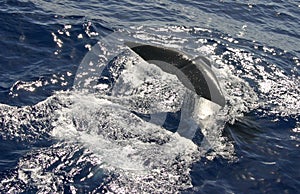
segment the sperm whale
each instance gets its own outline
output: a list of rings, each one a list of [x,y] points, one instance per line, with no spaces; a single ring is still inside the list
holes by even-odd
[[[149,63],[154,64],[160,68],[163,71],[170,74],[176,75],[183,85],[195,94],[193,98],[188,94],[183,101],[181,109],[176,112],[161,112],[150,114],[143,114],[133,111],[131,111],[144,120],[163,127],[170,131],[179,133],[182,136],[190,139],[194,138],[197,131],[202,131],[198,128],[206,128],[206,120],[217,112],[221,108],[225,106],[225,99],[219,86],[218,81],[212,69],[210,61],[202,55],[194,59],[186,54],[175,50],[163,47],[135,42],[125,42],[124,44],[144,60]]]

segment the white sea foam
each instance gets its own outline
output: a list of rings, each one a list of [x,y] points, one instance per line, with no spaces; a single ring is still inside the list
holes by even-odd
[[[99,72],[114,53],[102,44],[96,44],[85,59],[87,66],[80,66],[75,83],[75,90],[57,93],[37,105],[18,108],[5,105],[0,106],[3,129],[0,136],[13,140],[33,142],[42,141],[45,136],[50,136],[54,142],[51,146],[32,150],[20,158],[16,168],[10,173],[2,178],[0,186],[7,191],[16,192],[21,192],[25,191],[29,183],[40,192],[62,191],[64,184],[70,185],[70,190],[80,192],[80,186],[91,180],[97,179],[102,180],[95,183],[92,190],[96,191],[106,188],[114,192],[165,192],[175,193],[180,190],[192,187],[190,172],[191,165],[201,157],[213,158],[219,156],[232,160],[234,153],[233,145],[221,134],[226,122],[234,122],[235,118],[241,116],[250,109],[256,106],[257,96],[245,81],[232,74],[232,69],[224,63],[219,63],[220,69],[214,69],[219,80],[227,102],[225,107],[215,114],[196,115],[195,107],[188,108],[190,118],[182,118],[190,121],[200,119],[206,123],[201,128],[204,137],[199,147],[191,140],[169,131],[160,125],[145,121],[132,112],[136,111],[145,114],[179,111],[186,97],[195,98],[190,93],[175,76],[165,73],[155,66],[127,53],[122,53],[115,65],[122,64],[124,69],[118,74],[119,66],[114,66],[113,77],[118,78],[114,83],[113,88],[109,85],[98,87]],[[186,30],[174,29],[170,27],[165,31],[174,34],[179,33],[178,40]],[[142,27],[136,34],[147,34]],[[94,61],[93,65],[94,71],[90,69],[89,60]],[[82,90],[86,86],[92,86],[90,91]],[[156,37],[155,44],[163,40]],[[107,90],[111,88],[110,95],[105,95]],[[211,46],[207,48],[212,53]],[[203,51],[205,46],[200,45]],[[189,127],[194,127],[192,122]]]

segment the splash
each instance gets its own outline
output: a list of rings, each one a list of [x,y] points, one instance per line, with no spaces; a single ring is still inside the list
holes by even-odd
[[[267,57],[271,57],[276,63],[276,55],[283,56],[284,52],[275,49],[255,46],[256,49],[260,49],[267,54],[265,58],[253,54],[242,49],[227,48],[227,51],[217,58],[227,61],[226,62],[234,73],[239,77],[251,84],[258,91],[255,91],[257,97],[256,100],[256,105],[266,114],[276,115],[284,117],[291,116],[297,116],[300,107],[299,84],[299,77],[297,73],[297,62],[293,65],[292,61],[281,66],[285,67],[287,66],[296,71],[287,72],[287,70],[282,68],[278,64],[270,62]]]
[[[121,31],[122,36],[111,38],[97,44],[87,54],[77,71],[73,90],[64,92],[58,92],[44,101],[32,106],[27,106],[19,108],[5,105],[0,105],[1,123],[1,135],[3,139],[34,145],[47,141],[51,142],[50,146],[38,147],[30,150],[20,157],[15,168],[3,173],[0,186],[5,192],[24,192],[29,189],[33,189],[39,192],[60,192],[64,191],[75,192],[99,192],[107,190],[113,192],[163,192],[175,193],[192,187],[192,181],[189,173],[193,163],[203,157],[210,159],[220,156],[230,160],[234,158],[234,145],[221,134],[226,122],[234,122],[234,119],[253,108],[257,99],[256,94],[246,82],[232,74],[232,69],[226,64],[219,61],[219,68],[213,67],[227,100],[227,105],[216,114],[209,114],[201,109],[200,105],[205,105],[205,101],[195,102],[196,95],[183,86],[176,76],[165,73],[154,65],[147,63],[137,56],[125,51],[122,46],[118,47],[120,39],[126,37],[130,40],[137,40],[146,42],[156,45],[169,46],[192,54],[195,59],[200,52],[211,53],[210,58],[218,62],[217,56],[213,56],[215,46],[207,45],[201,45],[192,37],[187,38],[187,34],[196,30],[173,26],[164,28],[152,29],[137,28],[132,31]],[[148,114],[156,114],[160,117],[170,112],[175,112],[180,110],[185,105],[186,115],[179,121],[187,124],[187,130],[197,130],[201,137],[186,138],[177,133],[170,132],[158,121],[148,121],[135,113]],[[39,87],[35,83],[25,85]],[[182,44],[189,46],[182,48]],[[113,59],[112,64],[107,63]],[[83,186],[88,185],[89,189]]]

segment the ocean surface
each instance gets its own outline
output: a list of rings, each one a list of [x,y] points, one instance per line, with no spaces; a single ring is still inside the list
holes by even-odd
[[[0,193],[218,193],[299,193],[300,187],[300,12],[300,0],[273,1],[261,0],[170,1],[164,0],[146,1],[128,0],[123,1],[33,0],[0,0]],[[108,63],[120,48],[120,41],[133,41],[170,48],[187,54],[194,59],[203,55],[211,61],[213,70],[218,80],[227,104],[212,115],[205,118],[205,126],[198,126],[193,112],[197,105],[185,109],[179,120],[175,113],[183,110],[182,106],[195,98],[194,94],[182,85],[176,76],[165,73],[155,66],[124,52],[119,53],[114,62]],[[187,131],[197,129],[193,138],[187,138],[173,131],[181,122],[185,122]],[[164,124],[158,120],[167,115],[174,119],[166,119]],[[149,121],[149,115],[158,119]]]

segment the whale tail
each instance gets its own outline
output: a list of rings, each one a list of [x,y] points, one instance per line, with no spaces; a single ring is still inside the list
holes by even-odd
[[[184,86],[193,91],[199,96],[211,101],[223,107],[225,104],[225,99],[221,91],[216,77],[211,69],[211,65],[208,59],[202,56],[200,56],[193,60],[185,54],[166,48],[132,42],[125,42],[126,47],[127,46],[146,61],[152,63],[156,65],[166,72],[177,76]]]

